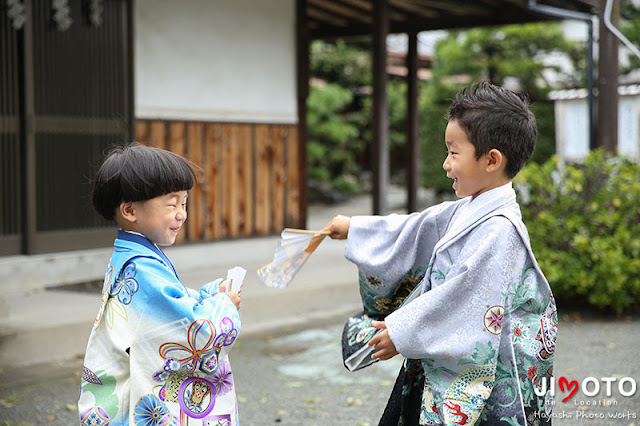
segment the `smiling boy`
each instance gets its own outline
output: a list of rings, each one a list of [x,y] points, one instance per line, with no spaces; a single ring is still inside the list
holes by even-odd
[[[149,200],[121,203],[117,210],[116,221],[120,224],[123,231],[136,232],[145,236],[152,242],[160,246],[170,246],[174,243],[179,232],[187,217],[186,205],[188,196],[187,191],[178,191],[158,196]]]
[[[526,102],[514,93],[488,83],[479,83],[459,92],[448,111],[445,138],[447,153],[443,166],[460,201],[443,203],[410,215],[335,217],[327,226],[332,238],[348,238],[344,256],[358,266],[365,316],[385,319],[371,324],[380,331],[368,342],[375,350],[372,358],[385,361],[399,353],[406,359],[381,420],[380,425],[449,424],[517,425],[550,423],[551,395],[539,389],[543,379],[551,376],[557,326],[557,314],[551,290],[533,255],[511,181],[533,153],[537,136],[535,119]],[[402,297],[412,290],[415,298],[401,305]]]
[[[239,290],[226,289],[227,284],[221,278],[205,284],[198,291],[184,285],[170,260],[160,247],[172,246],[187,217],[186,205],[188,193],[195,181],[195,166],[176,153],[135,143],[111,149],[94,178],[93,201],[95,209],[104,219],[113,220],[120,226],[104,279],[101,303],[89,337],[83,368],[78,406],[80,425],[178,425],[238,424],[238,407],[229,355],[241,328]]]

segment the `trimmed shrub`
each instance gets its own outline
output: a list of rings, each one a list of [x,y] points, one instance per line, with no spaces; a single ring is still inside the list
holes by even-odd
[[[574,304],[587,304],[600,310],[619,314],[637,308],[640,296],[640,165],[615,157],[607,157],[599,149],[590,153],[582,164],[560,164],[555,156],[543,164],[529,163],[513,181],[522,210],[524,221],[528,228],[534,253],[552,287],[556,299]]]

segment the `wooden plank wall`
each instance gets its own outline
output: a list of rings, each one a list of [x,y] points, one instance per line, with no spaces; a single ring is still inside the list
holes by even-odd
[[[190,192],[188,204],[188,219],[186,223],[186,232],[180,234],[178,241],[203,241],[280,233],[284,227],[304,227],[305,220],[300,203],[302,167],[299,156],[298,128],[294,125],[230,123],[213,123],[155,120],[136,120],[136,140],[144,144],[169,150],[184,156],[202,169],[198,182]]]

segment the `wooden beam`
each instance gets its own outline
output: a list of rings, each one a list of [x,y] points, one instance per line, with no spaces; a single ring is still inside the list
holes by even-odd
[[[334,14],[323,11],[314,7],[308,6],[306,10],[307,16],[313,19],[324,22],[330,25],[341,27],[348,27],[348,21]]]
[[[356,6],[361,9],[370,12],[372,9],[372,2],[367,0],[343,0],[343,3],[347,4],[347,3],[353,6]]]
[[[417,2],[429,9],[445,11],[454,15],[463,15],[467,14],[480,15],[489,15],[493,13],[492,9],[478,5],[477,0],[461,4],[461,2],[457,2],[434,0],[418,0]]]
[[[307,0],[296,0],[296,33],[297,97],[298,120],[297,131],[295,135],[289,135],[288,152],[290,158],[295,157],[297,166],[290,163],[290,167],[297,167],[298,173],[292,174],[292,178],[288,180],[289,186],[287,190],[287,214],[284,221],[290,226],[306,228],[307,214],[307,181],[308,175],[307,152],[307,100],[309,93],[310,63],[310,35],[305,23],[305,11],[307,7]],[[295,213],[288,210],[296,209]],[[292,217],[295,221],[287,220]]]
[[[281,231],[285,226],[286,193],[287,177],[286,144],[285,133],[286,131],[283,125],[274,125],[272,131],[273,145],[273,154],[272,161],[273,165],[272,172],[272,196],[273,200],[272,205],[272,229],[276,232]]]
[[[360,10],[354,10],[354,9],[344,5],[344,3],[336,1],[336,2],[325,0],[309,0],[309,3],[314,5],[317,8],[322,9],[326,11],[352,19],[361,23],[371,24],[371,19],[369,14]]]
[[[407,11],[409,15],[416,14],[422,17],[429,18],[435,18],[439,16],[439,13],[433,11],[427,8],[422,7],[413,1],[407,0],[389,0],[389,4],[394,7]]]
[[[386,88],[387,84],[386,59],[386,41],[389,27],[388,0],[375,0],[373,12],[374,17],[372,30],[373,34],[373,56],[372,60],[373,88],[372,124],[373,130],[372,144],[373,202],[373,214],[386,214],[387,204],[386,196],[389,178],[389,135],[388,112]]]
[[[419,127],[418,106],[418,79],[417,77],[418,35],[415,31],[408,34],[407,67],[407,138],[408,162],[409,160],[407,171],[407,209],[409,213],[413,212],[418,210],[419,169],[420,155],[418,131]]]
[[[372,3],[376,3],[368,0],[342,0],[343,3],[347,3],[353,6],[356,6],[364,11],[371,13],[373,9]],[[403,20],[406,15],[399,13],[395,12],[389,8],[388,12],[390,20]]]
[[[122,127],[128,123],[122,119],[115,117],[82,117],[70,115],[69,116],[59,115],[40,115],[36,117],[35,124],[39,132],[53,134],[97,134],[118,136],[122,134]]]
[[[615,35],[606,27],[604,18],[605,0],[602,0],[599,21],[598,63],[597,94],[597,122],[595,146],[602,149],[610,154],[616,155],[618,144],[618,73],[619,68],[618,59],[618,49],[619,41]],[[614,0],[612,6],[611,23],[617,27],[620,13],[620,0]]]
[[[135,125],[136,121],[135,112],[135,72],[134,68],[135,46],[135,36],[136,32],[135,25],[134,1],[126,1],[124,6],[126,15],[126,38],[125,42],[126,50],[125,60],[123,64],[127,77],[125,81],[126,86],[124,90],[125,92],[125,118],[128,122],[128,132],[129,142],[135,140]]]
[[[22,159],[22,181],[25,182],[22,203],[23,220],[22,227],[23,232],[22,249],[22,254],[32,254],[36,253],[37,213],[37,202],[36,133],[35,122],[36,116],[34,94],[35,89],[34,76],[34,56],[33,45],[34,31],[32,5],[32,1],[27,0],[24,4],[26,21],[22,29],[19,41],[22,45],[21,69],[23,78],[23,88],[21,92],[21,110],[20,114],[23,118],[21,125],[21,132],[24,138],[24,145],[21,153]]]

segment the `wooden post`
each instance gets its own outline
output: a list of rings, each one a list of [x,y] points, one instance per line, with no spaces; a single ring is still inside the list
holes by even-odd
[[[288,225],[293,225],[304,228],[306,227],[307,215],[307,177],[308,175],[307,170],[308,166],[307,161],[307,108],[306,104],[309,92],[310,62],[310,38],[306,20],[307,0],[296,0],[296,28],[297,76],[297,97],[298,119],[298,137],[290,140],[297,140],[297,144],[299,179],[299,189],[298,206],[299,210],[296,215],[298,219],[297,223]],[[287,204],[287,209],[293,208],[293,204]]]
[[[34,63],[33,40],[34,34],[32,1],[28,0],[24,2],[26,21],[21,31],[22,35],[20,41],[22,45],[20,50],[22,54],[20,66],[23,80],[21,95],[22,101],[21,115],[23,119],[20,132],[24,142],[21,154],[22,158],[22,179],[25,184],[23,192],[22,210],[23,214],[22,233],[22,254],[32,254],[36,252],[37,215],[37,181],[36,176],[38,172],[36,165],[36,116],[34,96]]]
[[[418,102],[418,81],[417,74],[418,64],[417,31],[412,31],[408,34],[407,67],[407,146],[408,157],[407,180],[407,209],[409,213],[418,210],[418,197],[420,162],[419,129]]]
[[[388,113],[386,86],[387,86],[386,55],[386,39],[389,31],[388,6],[388,0],[375,0],[373,4],[373,53],[372,62],[373,84],[372,137],[372,152],[373,194],[373,214],[385,214],[387,210],[386,194],[389,180],[389,136]]]
[[[124,5],[126,16],[126,52],[123,64],[127,78],[124,80],[126,85],[125,92],[126,93],[124,110],[127,123],[129,128],[127,134],[128,139],[127,143],[135,140],[135,128],[136,124],[135,111],[135,68],[135,29],[134,0],[130,1],[126,1]]]
[[[599,15],[599,46],[598,77],[597,86],[598,90],[597,105],[598,112],[597,117],[596,146],[615,156],[617,151],[618,127],[618,38],[604,25],[604,12],[606,0],[601,0]],[[617,27],[619,22],[620,10],[620,0],[614,0],[611,16],[611,23]]]

